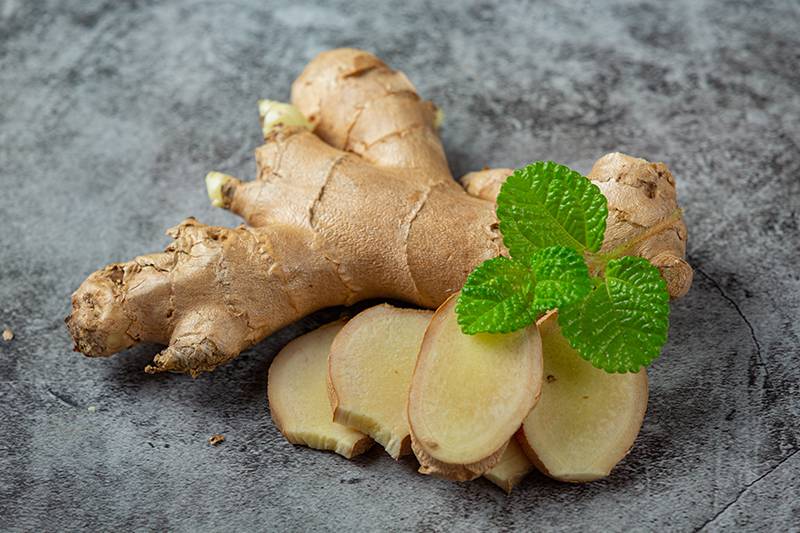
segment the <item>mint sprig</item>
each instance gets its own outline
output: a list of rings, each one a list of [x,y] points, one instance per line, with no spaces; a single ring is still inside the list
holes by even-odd
[[[503,185],[497,199],[497,215],[510,258],[501,257],[487,260],[470,274],[460,294],[456,310],[463,333],[508,333],[532,324],[540,313],[557,308],[562,332],[572,347],[595,366],[610,372],[637,372],[657,357],[667,337],[669,298],[665,282],[656,268],[644,258],[605,256],[591,264],[602,267],[597,277],[590,277],[586,259],[600,251],[606,227],[607,202],[597,186],[578,173],[552,162],[537,162],[513,173]]]

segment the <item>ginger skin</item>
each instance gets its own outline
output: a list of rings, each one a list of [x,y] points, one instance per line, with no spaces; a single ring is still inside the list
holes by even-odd
[[[246,183],[234,178],[221,181],[221,198],[214,201],[244,218],[246,224],[235,229],[207,226],[191,218],[167,232],[175,240],[163,253],[141,256],[129,262],[111,265],[90,275],[72,296],[73,311],[66,321],[78,351],[88,356],[108,356],[146,341],[168,345],[145,371],[189,372],[193,376],[209,371],[282,328],[321,308],[351,304],[367,298],[391,298],[434,309],[460,289],[471,270],[488,258],[507,255],[494,213],[493,196],[480,197],[469,194],[452,178],[438,134],[436,106],[420,99],[406,75],[392,70],[369,53],[349,48],[326,52],[311,61],[292,87],[292,102],[315,128],[277,124],[255,152],[259,179]],[[684,247],[665,251],[683,261]]]

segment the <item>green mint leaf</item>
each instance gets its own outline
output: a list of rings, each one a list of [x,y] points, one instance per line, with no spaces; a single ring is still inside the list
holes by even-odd
[[[481,332],[506,333],[520,329],[534,322],[538,313],[576,302],[586,297],[593,288],[587,265],[580,254],[568,247],[558,246],[539,249],[528,259],[527,264],[503,257],[487,260],[470,274],[461,292],[456,309],[459,324],[465,334],[473,334]]]
[[[537,162],[512,173],[503,185],[497,199],[497,216],[500,221],[500,230],[504,237],[504,244],[508,247],[512,258],[523,260],[541,248],[557,245],[569,247],[581,253],[586,250],[598,252],[602,244],[606,227],[607,203],[599,188],[586,178],[564,166],[551,162]]]
[[[532,299],[535,282],[529,269],[519,262],[502,256],[484,261],[469,275],[458,299],[456,309],[458,323],[462,326],[462,332],[466,334],[474,334],[482,332],[497,333],[506,333],[520,329],[534,322],[538,313],[529,305]]]
[[[609,262],[604,283],[595,288],[585,300],[559,309],[558,322],[561,326],[563,335],[568,339],[571,346],[596,367],[604,369],[608,372],[638,372],[642,366],[646,366],[660,354],[660,349],[667,341],[669,298],[665,283],[658,270],[643,258],[626,256]]]
[[[544,312],[582,300],[590,293],[593,287],[588,268],[582,256],[573,249],[563,246],[552,246],[537,250],[531,257],[530,263],[532,275],[536,283],[532,305],[537,312]]]

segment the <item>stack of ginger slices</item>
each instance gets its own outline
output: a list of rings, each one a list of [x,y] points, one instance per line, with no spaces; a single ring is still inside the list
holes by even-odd
[[[455,295],[436,311],[397,308],[384,304],[367,309],[348,321],[328,324],[292,341],[276,357],[269,370],[268,393],[272,418],[290,443],[334,451],[347,459],[364,452],[377,442],[395,459],[413,453],[420,464],[419,472],[447,479],[465,481],[484,476],[508,492],[534,468],[558,480],[580,482],[603,478],[630,450],[642,424],[648,393],[646,373],[611,374],[596,368],[578,355],[561,334],[555,310],[545,315],[536,324],[509,334],[464,335],[457,323]]]

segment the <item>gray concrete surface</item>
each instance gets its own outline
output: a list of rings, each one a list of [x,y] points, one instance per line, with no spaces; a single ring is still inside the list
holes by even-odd
[[[0,344],[0,531],[642,531],[649,532],[800,531],[800,458],[797,454],[800,410],[800,270],[800,5],[795,1],[732,2],[716,0],[574,2],[558,1],[312,1],[0,0],[0,329],[12,328],[15,339]],[[324,312],[275,335],[214,372],[193,380],[185,375],[146,375],[142,370],[160,348],[149,344],[101,361],[75,354],[63,320],[70,310],[70,294],[88,274],[110,263],[161,250],[170,242],[163,232],[191,215],[209,224],[237,226],[237,218],[208,204],[202,178],[212,169],[251,179],[256,171],[251,153],[261,141],[255,105],[258,98],[288,99],[290,84],[313,55],[338,46],[364,47],[408,74],[423,95],[446,110],[443,140],[454,175],[487,166],[520,166],[537,159],[552,159],[587,174],[595,159],[613,150],[666,163],[675,174],[690,233],[688,259],[697,273],[691,293],[672,307],[669,341],[650,370],[650,406],[634,450],[606,479],[587,485],[562,484],[533,473],[509,496],[485,480],[459,484],[418,475],[413,458],[395,462],[377,449],[354,460],[289,445],[267,416],[266,377],[271,359],[288,340],[341,312]],[[211,447],[209,436],[224,434],[226,443]]]

